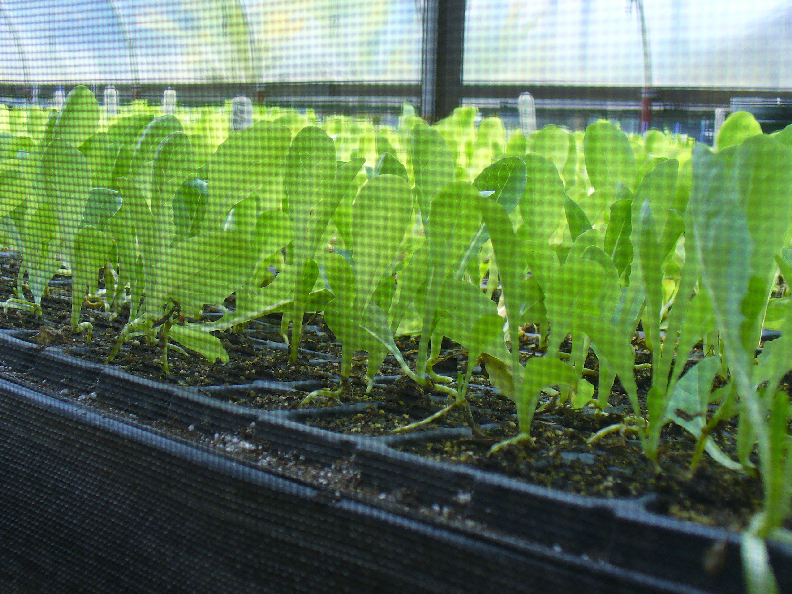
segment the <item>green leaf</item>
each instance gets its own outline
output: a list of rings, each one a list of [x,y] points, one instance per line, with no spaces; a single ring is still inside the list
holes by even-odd
[[[743,111],[738,111],[729,115],[719,130],[716,138],[715,145],[719,151],[732,146],[738,145],[750,137],[762,134],[761,126],[751,113]]]
[[[123,201],[119,192],[106,188],[92,188],[89,192],[87,201],[85,207],[81,227],[101,227],[118,212],[122,205]]]
[[[162,287],[162,294],[182,305],[182,314],[190,315],[204,304],[220,303],[243,283],[249,269],[247,243],[238,234],[218,231],[200,235],[173,244],[160,258],[157,265],[155,285]]]
[[[98,102],[92,92],[87,87],[80,85],[73,88],[67,96],[62,109],[57,118],[53,133],[53,139],[61,139],[73,147],[78,147],[97,131],[100,115]]]
[[[509,361],[484,353],[481,357],[482,363],[484,364],[489,380],[492,384],[504,397],[508,398],[514,402],[517,400],[515,384],[514,379],[513,368]]]
[[[218,359],[223,363],[229,362],[229,356],[218,338],[191,325],[172,325],[168,333],[169,338],[187,348],[198,353],[214,364]]]
[[[565,196],[565,211],[571,237],[573,241],[580,235],[586,231],[590,230],[592,227],[587,216],[577,203],[567,196]]]
[[[662,131],[652,129],[654,130],[648,130],[644,135],[644,146],[647,154],[656,157],[667,157],[670,149],[670,144],[668,139]]]
[[[592,349],[597,356],[601,366],[605,366],[618,376],[629,398],[635,414],[641,414],[634,374],[635,353],[631,345],[640,309],[635,306],[641,302],[640,292],[636,295],[632,284],[630,289],[625,289],[620,300],[621,309],[608,321],[599,316],[584,315],[580,317],[576,325],[590,338]],[[606,402],[612,384],[606,385],[601,374],[599,388],[600,392],[599,401]]]
[[[441,292],[439,300],[443,311],[434,331],[443,335],[469,349],[475,356],[473,361],[497,339],[503,344],[503,327],[504,321],[497,313],[497,304],[486,296],[480,289],[465,281],[453,280],[446,283]],[[489,316],[497,316],[497,323],[493,318],[476,326],[479,320]]]
[[[604,239],[604,250],[611,258],[620,277],[624,275],[633,258],[633,246],[630,238],[632,231],[631,215],[632,201],[627,199],[616,200],[611,206],[609,220]]]
[[[117,151],[114,159],[111,177],[111,188],[116,189],[116,181],[118,177],[129,177],[135,173],[130,171],[134,153],[139,139],[145,129],[153,119],[152,114],[136,114],[121,119],[108,128],[107,136],[109,144]]]
[[[720,362],[718,357],[707,357],[692,367],[677,383],[670,398],[665,414],[666,418],[687,430],[698,440],[707,421],[707,415],[709,398],[713,381],[720,368]],[[730,459],[717,445],[711,437],[707,437],[705,448],[715,461],[732,470],[738,470],[742,468],[740,464]]]
[[[386,315],[378,305],[370,303],[360,323],[362,330],[366,332],[375,340],[384,346],[394,357],[404,370],[408,370],[409,368],[393,338],[393,333],[388,323]],[[364,345],[364,350],[373,351],[372,344],[368,343]]]
[[[157,148],[154,154],[153,165],[152,192],[150,199],[151,209],[154,216],[159,216],[159,211],[167,205],[172,204],[173,196],[186,180],[194,174],[195,168],[195,162],[194,153],[188,137],[182,132],[176,132],[165,138]]]
[[[532,142],[531,147],[532,152],[547,158],[554,164],[559,173],[564,171],[570,151],[570,142],[574,142],[570,133],[565,129],[552,125],[548,125],[531,135]]]
[[[575,394],[572,400],[571,404],[573,408],[578,410],[581,409],[594,399],[595,386],[586,380],[584,379],[579,379],[575,390]]]
[[[282,248],[288,245],[291,240],[291,229],[287,215],[281,211],[264,211],[258,216],[253,237],[252,244],[256,254],[254,261],[256,265],[264,262],[271,256]]]
[[[228,213],[235,205],[260,188],[267,180],[275,178],[282,173],[284,159],[288,153],[291,139],[290,133],[287,128],[263,122],[258,122],[244,130],[231,132],[228,137],[218,148],[209,162],[209,200],[207,216],[204,226],[205,230],[216,230],[220,228]],[[303,146],[302,142],[310,138],[316,140],[318,152],[326,156],[330,153],[318,146],[329,147],[327,140],[318,133],[306,132],[298,142],[298,146]],[[290,178],[290,187],[294,189],[294,179]],[[312,140],[306,144],[312,144]]]
[[[609,186],[615,190],[619,182],[623,183],[628,189],[633,190],[635,186],[636,170],[633,152],[626,135],[609,122],[603,120],[588,126],[584,140],[584,148],[586,168],[590,181],[595,189]]]
[[[29,276],[28,283],[34,298],[34,302],[39,304],[49,282],[57,271],[60,265],[57,257],[58,235],[58,225],[53,205],[48,202],[33,204],[26,211],[21,233],[23,244],[23,254],[22,269],[27,271]]]
[[[349,261],[341,255],[336,253],[329,253],[325,255],[323,262],[324,271],[328,284],[334,296],[335,306],[340,307],[343,311],[352,312],[356,296],[356,290],[355,273],[353,268]]]
[[[788,482],[790,477],[786,476],[786,456],[792,453],[792,448],[789,444],[788,426],[790,406],[788,395],[782,391],[777,391],[772,396],[770,411],[769,431],[770,443],[770,458],[767,462],[770,471],[769,475],[770,481],[764,485],[765,491],[765,512],[768,516],[768,525],[774,527],[781,526],[790,512],[790,491],[792,484]]]
[[[32,190],[30,181],[25,174],[26,173],[18,168],[0,172],[0,218],[8,216],[22,204],[26,202],[29,194]]]
[[[792,198],[792,151],[771,138],[763,135],[749,138],[738,148],[734,164],[732,183],[738,194],[741,209],[745,211],[749,233],[754,243],[751,259],[751,268],[764,282],[762,298],[766,303],[775,274],[774,259],[781,249],[787,246],[792,236],[792,213],[788,207]]]
[[[506,147],[506,155],[511,156],[524,157],[528,149],[527,140],[520,130],[516,130],[509,136]]]
[[[445,141],[438,131],[424,124],[419,124],[413,127],[411,145],[411,161],[415,182],[415,190],[418,197],[418,203],[420,211],[424,220],[428,217],[432,201],[441,188],[455,179],[453,157]]]
[[[60,249],[66,261],[70,261],[75,236],[79,228],[88,198],[90,175],[85,157],[75,148],[61,139],[55,139],[47,148],[42,158],[39,176],[39,186],[43,200],[53,205],[57,219],[60,238]]]
[[[792,318],[789,314],[789,301],[784,306],[784,320],[779,326],[782,335],[775,340],[765,342],[761,353],[758,357],[758,361],[753,371],[753,383],[757,385],[767,382],[769,393],[774,393],[785,374],[792,368]]]
[[[556,358],[547,357],[533,357],[526,362],[522,387],[522,391],[518,398],[522,401],[522,405],[528,413],[528,417],[518,418],[520,423],[520,432],[528,433],[529,427],[524,423],[531,421],[542,390],[555,386],[565,386],[573,390],[577,389],[578,378],[573,367]]]
[[[547,241],[559,225],[565,211],[566,196],[564,192],[564,185],[554,165],[549,159],[529,153],[525,158],[527,177],[525,189],[519,204],[520,214],[527,229],[529,238],[536,241]]]
[[[412,218],[412,194],[406,181],[400,177],[389,175],[380,175],[369,180],[360,191],[355,201],[352,213],[352,232],[350,245],[356,276],[357,295],[359,299],[358,308],[365,310],[372,295],[386,274],[390,274],[396,261],[398,249]]]
[[[647,342],[652,349],[660,349],[660,324],[663,307],[663,281],[662,264],[665,256],[660,251],[652,209],[648,198],[643,202],[638,219],[638,225],[633,227],[633,244],[636,249],[636,254],[639,260],[641,277],[646,294],[646,309],[644,317]]]
[[[146,164],[153,160],[155,152],[163,140],[172,134],[183,133],[182,125],[175,116],[168,115],[155,118],[148,123],[138,137],[131,154],[129,168],[129,175],[141,184],[141,176],[146,176]]]
[[[376,134],[375,142],[376,153],[379,161],[384,154],[389,153],[394,159],[397,152],[391,144],[387,137],[382,134]]]
[[[604,217],[607,208],[616,200],[614,190],[610,187],[603,187],[589,194],[582,193],[575,195],[576,202],[585,214],[592,226],[598,226],[600,222]],[[622,188],[625,186],[621,185],[618,187]]]
[[[199,233],[206,211],[208,200],[208,183],[198,178],[192,178],[184,182],[174,195],[172,204],[175,230],[178,239],[185,239]]]
[[[406,265],[397,273],[397,285],[395,294],[388,313],[388,321],[391,328],[395,330],[399,327],[409,308],[415,300],[421,287],[426,280],[429,270],[428,265],[429,247],[423,242],[420,247],[407,257]]]
[[[436,271],[434,275],[437,280],[452,278],[465,258],[469,248],[481,226],[479,207],[482,198],[468,182],[453,182],[442,188],[433,201],[425,229],[430,248],[429,263]]]
[[[293,301],[290,315],[292,326],[291,360],[296,361],[302,330],[302,321],[308,295],[316,277],[308,281],[304,274],[307,270],[307,262],[315,256],[320,241],[337,207],[352,186],[352,181],[364,163],[364,159],[355,159],[337,168],[335,145],[332,139],[320,128],[309,126],[302,129],[293,139],[286,162],[284,183],[289,217],[292,223],[293,239],[292,248],[287,252],[288,266],[296,268],[294,276]]]
[[[308,228],[312,213],[316,207],[331,190],[336,171],[336,160],[335,147],[331,138],[321,129],[309,126],[301,130],[292,142],[286,162],[286,171],[284,181],[289,216],[293,222],[295,241],[299,243],[299,238],[313,239],[314,229]],[[307,255],[314,253],[312,244],[307,251]]]
[[[774,133],[772,135],[775,139],[785,146],[792,148],[792,124],[785,126],[784,129]]]
[[[85,141],[78,149],[85,155],[92,175],[91,187],[112,187],[114,180],[112,173],[118,149],[108,141],[108,135],[105,133],[96,133]]]
[[[383,152],[380,156],[375,167],[374,174],[375,176],[382,175],[394,175],[400,177],[406,181],[408,181],[408,175],[406,167],[390,152]]]
[[[648,200],[655,223],[655,233],[659,236],[665,228],[668,215],[673,204],[679,169],[679,162],[674,159],[669,159],[660,162],[644,175],[636,190],[633,203],[634,205],[633,220],[637,220],[644,203]]]
[[[120,118],[107,128],[107,138],[109,143],[117,148],[125,145],[135,147],[139,138],[143,130],[155,117],[150,113],[137,113]]]
[[[507,213],[511,212],[517,205],[525,189],[527,175],[525,162],[516,157],[507,157],[497,161],[483,170],[473,182],[474,187],[481,192],[491,192],[489,198],[503,206]]]

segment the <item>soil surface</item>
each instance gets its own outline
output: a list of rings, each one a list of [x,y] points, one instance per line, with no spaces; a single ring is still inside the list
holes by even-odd
[[[590,445],[585,441],[602,428],[621,422],[631,409],[617,382],[605,412],[590,408],[575,410],[568,406],[553,406],[549,395],[540,402],[547,407],[536,415],[532,429],[533,444],[512,445],[490,454],[490,447],[517,434],[515,405],[490,385],[485,369],[475,368],[468,400],[479,432],[460,431],[461,436],[405,442],[395,447],[421,456],[503,474],[538,485],[598,497],[644,499],[651,511],[701,523],[743,529],[761,507],[762,489],[758,478],[726,469],[706,455],[694,473],[689,470],[695,439],[673,424],[664,428],[658,468],[642,454],[639,440],[616,432]],[[169,347],[170,374],[162,373],[160,344],[147,344],[141,337],[128,340],[111,364],[157,381],[194,386],[240,385],[262,380],[312,382],[314,386],[337,387],[341,347],[320,316],[307,316],[299,362],[291,365],[280,329],[280,314],[254,321],[241,330],[216,333],[230,356],[229,363],[211,363],[194,353]],[[425,393],[403,374],[389,355],[372,392],[365,394],[365,353],[357,353],[352,379],[341,403],[362,403],[354,414],[318,415],[305,419],[306,424],[338,432],[382,436],[437,412],[448,403],[443,395]],[[32,340],[43,346],[62,345],[67,353],[103,363],[129,316],[127,305],[117,316],[84,303],[81,320],[93,322],[90,344],[84,334],[74,334],[69,327],[71,290],[68,278],[57,276],[42,302],[42,315],[11,308],[0,316],[0,328],[29,330]],[[301,465],[298,458],[288,453],[272,453],[258,446],[246,446],[243,436],[198,436],[179,428],[162,429],[207,442],[222,450],[284,471]],[[253,388],[231,392],[206,393],[238,405],[264,409],[298,408],[308,392],[271,393]],[[454,379],[467,363],[466,354],[457,344],[444,343],[442,361],[434,370]],[[347,468],[327,469],[301,470],[303,475],[353,489],[356,481],[354,471]],[[19,259],[8,255],[0,260],[0,299],[13,298]],[[454,411],[420,430],[469,427],[463,413]],[[724,451],[734,456],[736,427],[725,424],[714,437]],[[411,337],[396,340],[411,367],[418,343]],[[529,357],[539,350],[529,331],[520,347]],[[648,388],[650,370],[642,370],[635,375],[643,394]],[[650,355],[636,338],[637,363],[649,362]],[[331,406],[339,403],[320,398],[311,407]]]

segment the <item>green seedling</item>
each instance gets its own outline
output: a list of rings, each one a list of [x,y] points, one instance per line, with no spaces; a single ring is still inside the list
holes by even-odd
[[[125,340],[134,333],[142,332],[151,340],[161,331],[160,342],[163,348],[162,363],[164,372],[168,373],[167,350],[169,337],[179,341],[212,360],[228,360],[217,338],[189,327],[178,328],[171,337],[170,330],[185,316],[195,317],[203,304],[220,302],[242,283],[242,276],[249,266],[249,252],[247,242],[239,234],[223,231],[211,231],[180,241],[175,240],[172,205],[174,195],[194,170],[194,158],[189,140],[183,132],[173,132],[160,141],[153,153],[150,166],[140,158],[133,158],[131,170],[135,172],[135,179],[121,177],[118,182],[133,225],[139,250],[145,287],[145,301],[136,317],[125,326],[107,360],[112,360]],[[152,120],[137,147],[153,145],[152,139],[171,126],[170,121]],[[142,152],[153,152],[143,147]]]
[[[338,397],[348,381],[351,372],[352,356],[356,350],[374,351],[379,349],[380,341],[390,345],[394,338],[386,332],[387,326],[381,300],[374,298],[379,288],[391,276],[399,254],[398,250],[412,217],[413,209],[412,195],[406,181],[398,176],[377,175],[362,187],[355,200],[348,229],[349,235],[343,239],[351,254],[350,263],[339,254],[329,254],[325,259],[325,268],[329,284],[335,296],[327,305],[324,313],[327,323],[342,344],[341,385],[340,390],[321,390],[308,396],[306,402],[318,396]],[[365,328],[379,328],[387,333],[383,336],[373,337]]]
[[[731,412],[735,403],[739,415],[738,450],[741,464],[748,469],[751,465],[749,456],[755,445],[759,456],[761,477],[765,488],[765,508],[752,527],[753,533],[763,537],[778,527],[789,511],[790,482],[788,458],[790,454],[786,429],[788,417],[788,398],[782,394],[758,390],[755,380],[775,379],[780,372],[777,363],[771,363],[760,372],[754,372],[755,349],[758,344],[768,299],[777,273],[776,259],[792,238],[792,217],[786,207],[792,191],[792,151],[774,139],[763,135],[755,135],[716,154],[701,145],[694,149],[694,178],[688,210],[703,284],[709,294],[715,326],[721,337],[733,387],[721,403],[721,409]],[[706,438],[711,421],[702,430],[702,438]]]

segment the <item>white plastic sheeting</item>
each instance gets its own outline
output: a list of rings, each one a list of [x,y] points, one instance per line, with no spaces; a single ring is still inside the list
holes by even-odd
[[[422,0],[3,0],[0,4],[0,83],[117,83],[298,82],[321,81],[358,82],[419,82],[421,73]],[[468,83],[508,83],[641,86],[644,81],[644,66],[637,0],[468,0],[464,78]],[[792,89],[792,0],[643,0],[649,40],[653,85],[663,87],[773,89]]]
[[[420,0],[4,0],[0,6],[0,81],[22,83],[154,82],[158,83],[351,81],[390,82],[416,82],[420,80],[421,31]]]
[[[640,86],[644,85],[644,66],[641,31],[637,3],[626,0],[468,0],[464,79],[465,83],[521,83],[569,85]],[[776,89],[792,89],[792,1],[783,0],[643,0],[652,66],[651,85],[662,87]]]

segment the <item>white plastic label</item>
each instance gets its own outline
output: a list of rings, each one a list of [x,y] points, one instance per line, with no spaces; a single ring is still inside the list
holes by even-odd
[[[53,95],[53,106],[60,110],[63,106],[65,102],[65,97],[66,97],[64,89],[62,87],[58,87],[55,91]]]
[[[725,121],[727,117],[730,110],[727,108],[716,108],[715,111],[714,127],[713,138],[713,143],[717,138],[718,132]]]
[[[237,96],[232,101],[232,107],[231,126],[232,130],[243,130],[251,126],[253,122],[253,109],[251,100],[245,96]]]
[[[531,94],[526,92],[521,94],[518,99],[518,107],[521,130],[524,136],[526,137],[537,129],[535,103],[534,99]]]
[[[113,117],[117,116],[118,112],[118,92],[114,86],[107,86],[104,90],[104,101],[105,113],[108,120]]]
[[[173,89],[166,89],[163,95],[162,106],[162,110],[164,114],[168,115],[172,115],[175,113],[176,105],[176,91]]]

